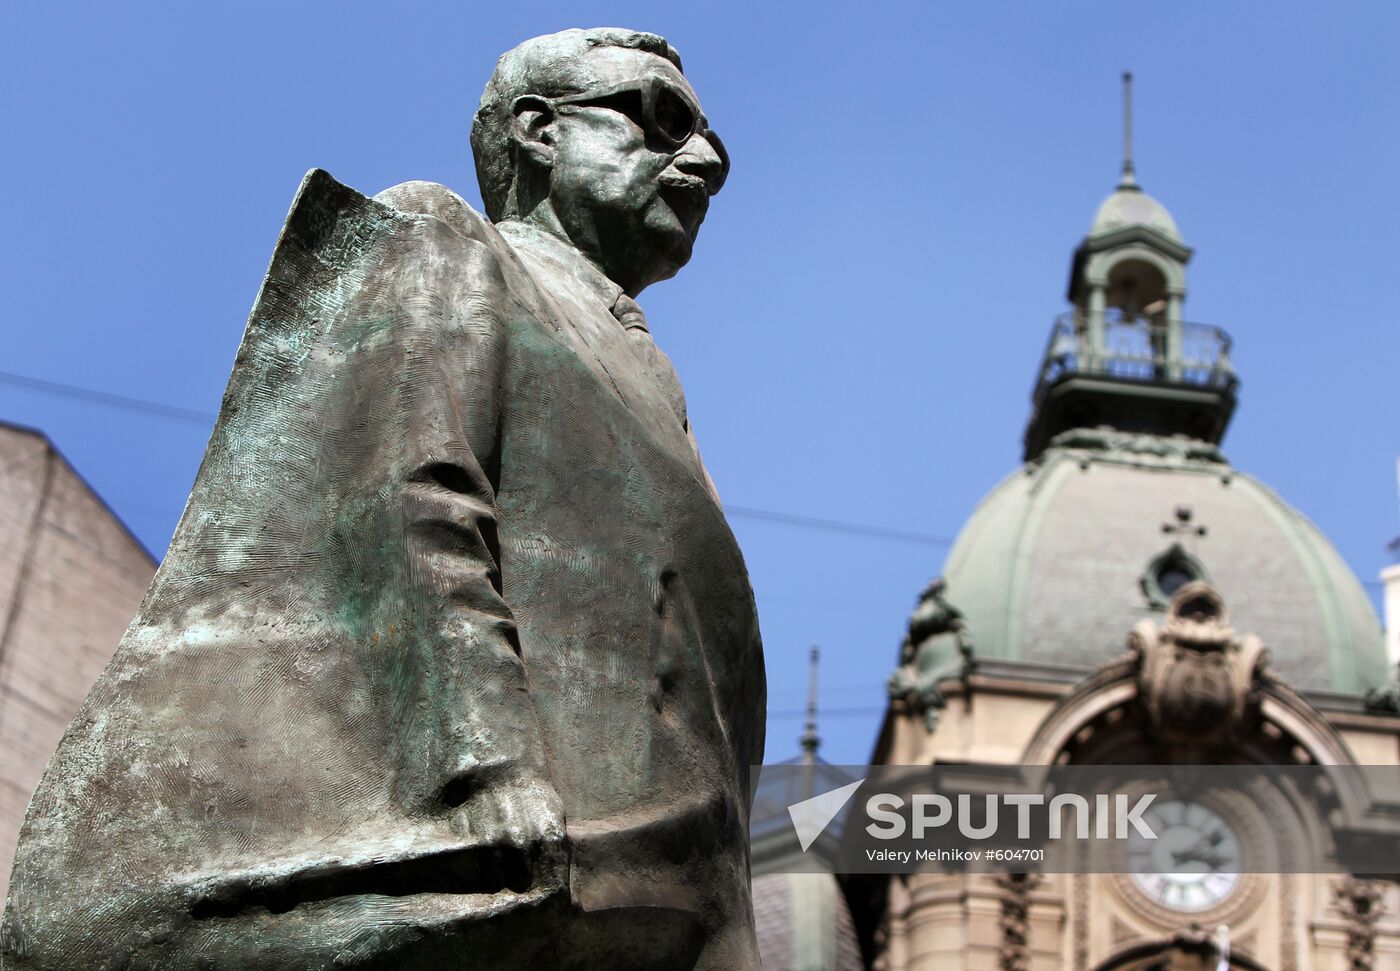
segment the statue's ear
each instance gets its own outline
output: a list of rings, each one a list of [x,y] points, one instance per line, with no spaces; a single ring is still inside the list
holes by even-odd
[[[554,159],[554,141],[553,124],[556,116],[553,108],[547,100],[534,95],[523,95],[515,100],[512,106],[512,138],[516,145],[518,159],[522,153],[537,165],[547,168],[551,167]]]

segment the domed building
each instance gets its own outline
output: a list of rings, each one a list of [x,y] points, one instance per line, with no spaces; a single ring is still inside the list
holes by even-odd
[[[1325,535],[1258,479],[1231,465],[1221,447],[1241,389],[1225,331],[1185,320],[1186,268],[1192,254],[1167,208],[1141,190],[1127,151],[1122,176],[1075,252],[1068,288],[1069,310],[1053,322],[1024,437],[1024,462],[986,496],[961,531],[940,578],[925,589],[908,627],[873,761],[878,764],[996,763],[1012,765],[1125,764],[1395,765],[1400,762],[1400,719],[1379,621],[1361,585]],[[1230,873],[1223,870],[1174,884],[1119,874],[1046,874],[1029,878],[945,872],[847,882],[865,950],[867,966],[890,971],[1066,968],[1075,971],[1221,967],[1295,971],[1400,967],[1400,892],[1392,882],[1309,874]],[[1258,819],[1263,834],[1310,821]]]
[[[790,805],[853,782],[838,768],[825,763],[817,754],[820,744],[816,722],[816,685],[819,650],[812,647],[807,726],[800,741],[803,754],[761,774],[750,816],[752,888],[757,942],[764,971],[863,971],[865,965],[846,894],[834,872],[840,826],[824,826],[811,844],[802,844],[790,821]]]

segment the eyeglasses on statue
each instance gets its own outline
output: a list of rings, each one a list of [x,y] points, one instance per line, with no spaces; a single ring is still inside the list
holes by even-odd
[[[645,133],[672,151],[679,151],[698,133],[710,144],[720,159],[722,167],[721,183],[729,172],[729,157],[723,143],[694,103],[685,93],[662,78],[648,77],[573,95],[545,99],[552,107],[602,107],[624,114]]]

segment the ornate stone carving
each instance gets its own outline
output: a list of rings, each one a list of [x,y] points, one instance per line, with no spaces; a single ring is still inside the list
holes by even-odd
[[[1174,961],[1164,967],[1176,968],[1189,966],[1198,967],[1205,966],[1208,961],[1213,967],[1217,962],[1228,966],[1231,946],[1227,927],[1221,926],[1211,933],[1198,923],[1193,922],[1186,927],[1176,931],[1171,937],[1171,950],[1175,957],[1188,959],[1189,965]]]
[[[1333,885],[1333,899],[1347,923],[1347,960],[1350,971],[1371,971],[1376,967],[1375,944],[1377,933],[1376,926],[1383,914],[1383,885],[1378,881],[1347,877]]]
[[[1279,904],[1279,920],[1280,938],[1285,941],[1296,940],[1298,917],[1298,894],[1297,879],[1291,872],[1283,872],[1276,878],[1280,881]],[[1298,965],[1296,949],[1291,947],[1284,947],[1280,971],[1297,971]],[[1284,861],[1284,867],[1292,864],[1291,853]]]
[[[1366,708],[1371,711],[1400,714],[1400,667],[1392,672],[1391,680],[1385,685],[1371,689],[1366,695],[1364,701]]]
[[[1073,930],[1074,968],[1089,968],[1090,942],[1091,883],[1089,874],[1080,872],[1072,875],[1071,880],[1074,905],[1073,920]]]
[[[1031,966],[1030,933],[1030,917],[1031,893],[1044,879],[1038,874],[1012,873],[998,876],[996,882],[1003,890],[1000,924],[1002,938],[999,950],[999,968],[1003,971],[1029,971]]]
[[[908,633],[901,647],[901,665],[889,678],[888,691],[891,698],[904,701],[910,711],[923,716],[926,729],[931,732],[937,728],[941,712],[948,702],[940,684],[950,679],[965,679],[973,664],[973,641],[969,627],[962,613],[945,598],[946,581],[936,577],[925,589],[909,622]]]
[[[1049,443],[1052,448],[1077,449],[1131,456],[1144,456],[1182,462],[1224,464],[1227,460],[1219,447],[1211,442],[1179,435],[1153,435],[1122,431],[1106,427],[1093,428],[1074,428],[1055,435]]]
[[[1164,624],[1144,620],[1129,634],[1129,646],[1139,660],[1139,694],[1153,724],[1156,735],[1166,741],[1184,744],[1208,744],[1224,740],[1243,722],[1251,706],[1261,673],[1268,662],[1268,651],[1255,635],[1237,636],[1229,624],[1223,598],[1205,582],[1194,581],[1183,586],[1172,598]]]

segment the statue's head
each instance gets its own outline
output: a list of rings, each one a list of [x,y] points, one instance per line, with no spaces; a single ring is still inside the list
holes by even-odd
[[[474,119],[472,142],[486,212],[493,221],[522,219],[566,239],[633,296],[655,281],[671,277],[687,262],[711,195],[719,191],[728,172],[728,158],[720,141],[709,129],[695,92],[682,74],[679,54],[660,36],[617,28],[572,29],[526,41],[500,58]]]

